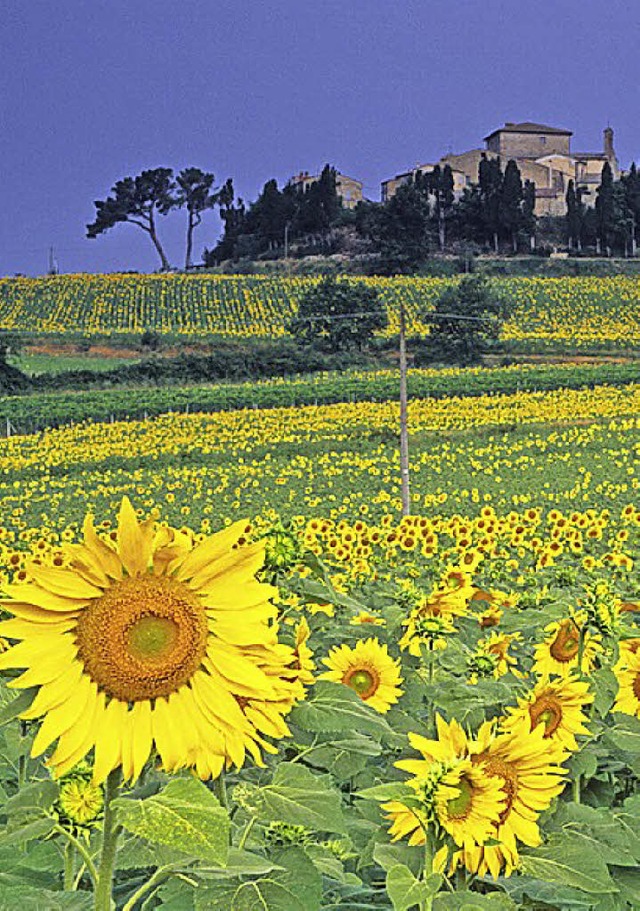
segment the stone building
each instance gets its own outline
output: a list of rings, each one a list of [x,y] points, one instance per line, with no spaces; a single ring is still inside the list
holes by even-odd
[[[363,183],[360,181],[337,172],[336,177],[336,187],[337,193],[344,207],[350,209],[355,208],[358,203],[363,200]],[[308,171],[301,172],[294,176],[289,180],[289,184],[297,186],[304,190],[319,179],[319,175],[310,175]]]
[[[536,215],[563,216],[566,212],[565,198],[569,180],[573,180],[576,188],[582,188],[584,203],[594,205],[603,165],[607,160],[612,168],[614,179],[619,179],[621,173],[613,145],[613,130],[608,126],[604,131],[603,150],[599,152],[576,152],[571,150],[572,131],[529,122],[507,123],[484,138],[485,148],[443,156],[437,163],[442,167],[448,164],[453,171],[455,196],[459,199],[465,187],[477,182],[479,164],[483,154],[490,158],[499,156],[504,167],[511,158],[517,162],[523,181],[531,180],[536,186]],[[426,173],[434,169],[435,165],[427,162],[382,183],[382,202],[392,197],[400,185],[410,180],[419,172]]]

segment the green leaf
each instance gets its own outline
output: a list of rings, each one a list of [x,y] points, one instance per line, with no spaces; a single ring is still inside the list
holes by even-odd
[[[443,881],[443,877],[439,874],[431,874],[424,880],[416,879],[410,869],[402,864],[396,864],[388,871],[386,879],[386,890],[392,902],[395,911],[406,911],[416,905],[420,905],[437,894]]]
[[[573,888],[552,883],[548,883],[522,875],[500,878],[499,883],[514,901],[522,903],[526,897],[545,906],[558,907],[565,911],[591,911],[593,904],[593,897],[580,890]]]
[[[622,717],[624,720],[610,729],[606,735],[606,739],[613,743],[616,747],[624,752],[635,753],[640,753],[640,721],[632,716],[622,716],[618,714],[614,717]]]
[[[415,798],[416,794],[415,790],[407,784],[403,782],[390,782],[364,789],[355,793],[355,797],[367,800],[386,801],[397,800],[402,801],[408,798]]]
[[[343,863],[337,858],[333,852],[323,845],[315,844],[305,845],[304,852],[310,859],[319,873],[329,879],[345,885],[361,885],[361,880],[356,875],[345,871]]]
[[[220,805],[212,793],[200,782],[193,778],[171,780],[162,792],[143,800],[121,798],[114,801],[118,820],[127,830],[153,843],[167,846],[189,854],[196,858],[222,866],[226,864],[228,851],[230,824],[228,813]]]
[[[93,898],[91,894],[86,892],[63,892],[32,888],[23,885],[19,887],[3,888],[0,897],[0,911],[89,911],[93,906]]]
[[[54,825],[54,820],[48,817],[44,817],[32,821],[25,824],[9,830],[5,830],[0,837],[0,848],[9,845],[17,845],[35,839],[44,838],[50,834]]]
[[[271,880],[264,879],[241,885],[235,893],[231,906],[231,911],[309,911],[296,897],[294,893],[287,888]]]
[[[307,731],[314,733],[325,733],[356,732],[379,737],[392,734],[390,727],[380,714],[365,704],[356,693],[347,686],[329,681],[318,681],[309,698],[294,709],[289,716],[292,723]]]
[[[0,707],[0,727],[12,721],[30,706],[38,689],[37,687],[32,687],[21,691],[17,697],[7,704]]]
[[[43,780],[27,785],[6,801],[3,807],[3,813],[9,816],[16,812],[37,811],[43,812],[49,810],[57,799],[59,792],[59,784],[50,780]]]
[[[424,848],[400,843],[398,844],[391,844],[382,842],[375,845],[373,852],[373,859],[378,864],[387,872],[393,867],[399,864],[403,865],[409,868],[415,876],[421,868],[424,854]]]
[[[528,853],[521,854],[521,872],[544,881],[575,887],[591,894],[617,892],[615,884],[609,874],[606,863],[595,849],[587,845],[577,846],[573,840],[554,835],[550,838],[549,843]]]
[[[439,893],[434,900],[433,911],[518,911],[518,906],[506,895],[496,892],[486,895],[467,891],[450,894]]]
[[[272,783],[255,789],[251,799],[257,803],[256,813],[259,819],[265,822],[279,821],[295,825],[301,825],[314,830],[347,834],[342,811],[340,794],[323,779],[302,765],[295,763],[280,763],[277,768]]]

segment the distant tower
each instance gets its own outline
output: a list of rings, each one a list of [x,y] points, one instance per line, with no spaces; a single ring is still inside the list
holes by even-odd
[[[614,179],[617,180],[620,176],[620,170],[618,161],[615,152],[613,143],[614,131],[609,125],[603,130],[604,140],[604,154],[612,169]]]
[[[613,143],[614,130],[609,126],[603,130],[604,138],[604,153],[608,160],[616,159]]]

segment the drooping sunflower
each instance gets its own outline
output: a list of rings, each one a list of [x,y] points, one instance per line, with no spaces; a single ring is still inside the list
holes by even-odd
[[[531,692],[518,701],[518,707],[508,709],[508,716],[501,724],[501,729],[506,732],[513,731],[522,725],[528,732],[539,726],[543,730],[545,739],[570,751],[579,749],[575,734],[590,734],[585,724],[589,720],[582,710],[595,699],[590,692],[588,683],[570,676],[553,680],[546,678],[540,679]]]
[[[439,823],[459,847],[472,847],[483,844],[495,834],[496,826],[506,805],[506,797],[502,781],[498,777],[486,775],[484,768],[480,765],[473,765],[470,759],[461,759],[444,774],[435,792],[435,812]]]
[[[389,655],[386,647],[375,638],[359,641],[353,649],[346,645],[334,647],[324,661],[330,670],[320,675],[320,679],[326,679],[341,683],[351,688],[369,705],[383,714],[402,696],[400,669],[400,662]]]
[[[560,764],[566,754],[559,746],[555,746],[546,741],[540,725],[528,733],[522,728],[508,733],[495,735],[494,723],[486,722],[481,726],[473,747],[472,762],[481,767],[484,775],[499,779],[505,792],[506,802],[495,831],[496,845],[485,845],[478,849],[465,850],[454,858],[453,865],[462,861],[472,873],[498,875],[503,866],[507,876],[518,863],[517,839],[529,846],[538,846],[542,840],[536,820],[539,815],[564,788],[566,771]]]
[[[581,613],[574,617],[566,618],[558,622],[554,622],[545,627],[546,636],[543,642],[535,645],[533,672],[541,676],[567,676],[578,667],[581,627],[586,618]],[[602,652],[601,637],[585,630],[584,637],[581,671],[588,673],[593,669],[597,656]]]
[[[270,600],[277,590],[254,578],[264,559],[264,542],[235,547],[247,523],[242,521],[196,543],[194,536],[148,520],[139,522],[128,498],[123,499],[113,540],[98,536],[90,515],[85,519],[83,544],[63,544],[67,562],[60,568],[32,562],[28,567],[29,581],[5,586],[7,597],[1,603],[14,617],[0,624],[2,635],[21,641],[0,656],[0,669],[25,669],[8,686],[39,689],[22,719],[44,718],[33,743],[32,756],[43,754],[57,739],[57,746],[47,762],[60,777],[93,750],[93,781],[98,784],[121,765],[125,778],[136,780],[154,748],[167,771],[192,766],[202,778],[218,775],[224,766],[243,764],[247,750],[261,763],[260,747],[269,748],[259,731],[282,737],[286,729],[282,717],[302,694],[294,651],[278,642],[274,621],[276,609]],[[258,725],[247,706],[253,701],[269,706],[262,712],[274,723]]]
[[[628,651],[623,664],[614,669],[619,686],[619,690],[612,711],[633,715],[640,718],[640,651]]]

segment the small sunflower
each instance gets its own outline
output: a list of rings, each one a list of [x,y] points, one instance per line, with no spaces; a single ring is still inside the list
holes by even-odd
[[[402,696],[399,659],[394,660],[388,653],[386,645],[381,645],[377,639],[372,638],[365,641],[359,641],[353,649],[346,645],[336,646],[323,661],[331,669],[321,675],[319,679],[326,679],[341,683],[352,688],[365,702],[383,714]]]
[[[63,775],[93,750],[93,782],[99,785],[114,768],[122,767],[124,777],[135,781],[155,748],[166,771],[192,766],[202,778],[218,775],[224,766],[242,765],[248,750],[259,763],[263,739],[245,708],[244,700],[268,704],[272,732],[286,730],[281,718],[302,695],[294,651],[278,642],[274,622],[276,608],[269,600],[278,590],[254,578],[264,561],[264,542],[235,547],[247,524],[243,521],[198,542],[190,532],[155,524],[152,518],[140,523],[128,498],[122,499],[117,528],[106,540],[95,531],[91,515],[84,520],[84,543],[62,545],[69,564],[59,568],[33,563],[29,565],[30,581],[6,586],[2,604],[14,617],[0,624],[0,633],[20,642],[0,656],[0,669],[26,669],[8,686],[39,689],[22,719],[44,718],[33,743],[32,756],[43,754],[57,739],[57,745],[48,762],[57,776]]]
[[[615,669],[616,677],[619,685],[619,689],[613,709],[614,712],[620,712],[640,718],[640,651],[630,651],[626,653],[625,663]]]
[[[589,730],[584,726],[588,719],[583,711],[584,706],[594,702],[587,683],[569,676],[551,681],[547,678],[542,678],[530,693],[518,702],[517,708],[508,709],[509,717],[501,723],[501,729],[506,732],[515,730],[519,725],[524,724],[525,729],[530,731],[539,726],[543,729],[545,739],[570,751],[579,749],[575,734],[589,734]]]
[[[541,676],[566,676],[578,668],[581,629],[585,616],[580,614],[573,618],[566,618],[558,622],[554,622],[545,627],[546,636],[543,642],[535,646],[533,672]],[[597,635],[591,635],[587,630],[584,634],[582,661],[582,671],[588,673],[594,668],[597,655],[602,652],[601,637]]]

